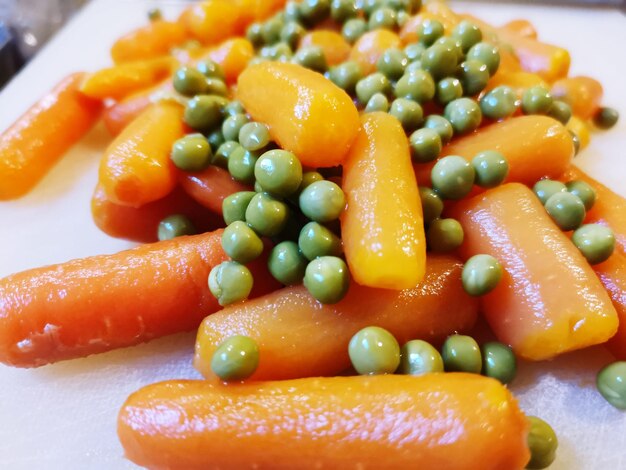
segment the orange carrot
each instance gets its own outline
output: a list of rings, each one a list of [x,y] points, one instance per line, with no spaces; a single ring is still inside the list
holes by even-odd
[[[194,173],[179,171],[179,180],[182,187],[188,195],[203,206],[209,209],[215,214],[222,215],[222,204],[224,199],[230,195],[240,191],[249,191],[253,189],[233,179],[229,172],[221,168],[214,166],[209,166],[203,171]]]
[[[224,72],[227,83],[231,84],[236,82],[239,76],[247,66],[249,61],[254,57],[254,49],[252,45],[247,39],[241,38],[234,38],[225,41],[214,49],[208,53],[208,57],[212,60],[219,64]]]
[[[194,4],[184,11],[179,20],[179,24],[183,24],[189,35],[206,45],[212,45],[217,44],[226,39],[242,34],[246,29],[245,17],[236,3],[228,0],[210,0],[199,2]]]
[[[357,62],[360,66],[363,74],[366,75],[376,71],[376,65],[378,60],[387,49],[392,48],[401,48],[401,39],[394,33],[385,29],[379,29],[363,34],[355,43],[349,56],[349,60]]]
[[[498,287],[482,299],[482,310],[499,340],[512,346],[518,355],[529,360],[544,360],[565,352],[606,342],[617,331],[617,315],[609,297],[587,261],[563,232],[556,226],[532,191],[523,185],[513,183],[498,187],[457,205],[451,213],[463,226],[466,237],[460,251],[465,258],[481,253],[492,255],[501,262],[504,272]]]
[[[37,102],[10,127],[0,135],[0,200],[14,199],[26,194],[38,183],[71,146],[84,136],[100,116],[102,106],[100,101],[90,99],[77,92],[85,74],[77,73],[67,77],[56,86],[52,91]]]
[[[264,62],[248,67],[240,76],[238,81],[237,96],[253,119],[268,125],[273,138],[285,149],[293,152],[305,166],[318,167],[329,167],[341,164],[358,132],[360,123],[357,109],[348,94],[318,73],[295,64],[272,62]]]
[[[259,22],[267,19],[284,7],[286,0],[234,0],[234,3],[238,6],[240,13],[243,17],[246,25],[256,21]]]
[[[118,417],[118,436],[128,458],[142,467],[183,469],[252,468],[258,469],[297,468],[302,470],[328,468],[396,469],[413,468],[460,470],[522,470],[530,457],[526,442],[528,423],[510,392],[496,380],[471,374],[449,373],[414,377],[401,375],[319,378],[227,385],[215,384],[199,381],[169,381],[148,386],[131,395],[122,408]]]
[[[505,85],[511,87],[516,91],[519,98],[521,99],[524,91],[529,88],[536,86],[540,86],[548,89],[549,87],[546,81],[540,76],[534,73],[519,71],[506,71],[506,69],[498,69],[498,72],[490,79],[486,88],[486,92],[498,86]]]
[[[405,133],[399,121],[387,113],[366,113],[361,120],[361,129],[344,164],[343,181],[342,187],[346,195],[347,206],[341,218],[341,224],[345,255],[352,276],[357,283],[365,286],[392,289],[407,289],[415,287],[424,277],[426,258],[426,246],[421,205],[417,186],[411,164],[411,158]]]
[[[574,114],[584,120],[592,118],[596,113],[601,105],[603,94],[603,87],[598,81],[592,78],[583,76],[572,77],[564,78],[555,82],[552,87],[551,92],[554,98],[564,101],[570,105]]]
[[[160,21],[154,21],[123,36],[114,43],[111,49],[111,55],[115,63],[129,62],[139,60],[149,59],[169,54],[170,50],[174,47],[183,43],[188,37],[187,33],[184,27],[178,23],[158,20]]]
[[[508,32],[516,34],[522,37],[533,39],[537,39],[537,32],[533,24],[527,20],[523,19],[519,19],[510,21],[498,29],[509,31]]]
[[[610,296],[619,318],[619,326],[616,334],[607,343],[608,349],[620,360],[626,360],[626,256],[620,252],[615,251],[607,261],[593,266],[593,268]]]
[[[210,367],[211,358],[219,345],[233,334],[246,335],[256,340],[260,350],[260,362],[252,380],[267,380],[297,378],[311,376],[327,376],[339,374],[350,366],[348,344],[354,333],[367,326],[376,325],[389,330],[401,343],[418,338],[439,342],[455,331],[468,331],[474,324],[478,309],[478,301],[465,293],[461,284],[461,264],[457,259],[447,256],[429,256],[426,277],[417,288],[404,291],[366,288],[353,283],[344,299],[334,305],[321,305],[301,286],[287,287],[257,299],[226,308],[222,311],[207,317],[199,328],[193,365],[208,379],[217,380]]]
[[[329,66],[337,65],[347,60],[351,50],[351,46],[343,37],[340,33],[334,31],[322,30],[317,30],[306,34],[300,41],[299,47],[316,46],[321,48]]]
[[[185,133],[183,121],[183,107],[177,103],[163,101],[150,106],[129,125],[122,132],[109,146],[102,159],[99,171],[99,181],[108,199],[113,203],[135,207],[139,207],[147,203],[163,198],[172,191],[176,184],[176,170],[170,159],[170,154],[173,143]]]
[[[103,114],[103,120],[107,129],[112,136],[117,136],[134,120],[147,108],[152,104],[151,95],[159,90],[160,84],[155,87],[141,91],[128,97],[121,101],[117,102],[106,108]]]
[[[576,116],[572,116],[566,125],[566,128],[577,136],[578,136],[581,150],[585,148],[589,145],[591,139],[591,135],[589,125],[583,120]]]
[[[162,199],[149,203],[138,208],[119,205],[109,201],[101,187],[97,187],[91,201],[91,213],[96,226],[105,233],[113,237],[144,243],[157,242],[157,233],[159,222],[170,215],[180,214],[188,216],[200,233],[213,230],[223,225],[223,220],[215,213],[197,203],[181,189],[176,189]]]

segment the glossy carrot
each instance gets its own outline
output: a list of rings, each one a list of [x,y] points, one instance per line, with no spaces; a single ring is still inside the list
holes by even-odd
[[[193,365],[208,379],[217,380],[210,367],[211,358],[219,345],[233,334],[247,335],[256,340],[260,350],[260,362],[252,380],[268,380],[337,375],[349,367],[348,344],[354,333],[367,326],[376,325],[389,330],[401,343],[418,338],[436,342],[457,331],[468,331],[475,323],[479,302],[465,293],[461,283],[462,264],[454,257],[433,255],[428,258],[426,275],[419,287],[403,291],[367,288],[354,283],[350,286],[347,296],[337,304],[321,305],[301,286],[287,287],[254,300],[226,308],[222,311],[207,317],[199,328]]]
[[[449,373],[416,377],[400,375],[320,378],[226,385],[195,381],[169,381],[145,387],[129,397],[118,415],[118,435],[127,457],[138,465],[153,468],[184,469],[253,468],[261,470],[281,468],[316,469],[357,468],[361,469],[440,468],[450,470],[522,470],[530,457],[526,441],[528,424],[511,393],[496,380],[471,374]]]
[[[387,49],[392,48],[401,48],[401,41],[398,35],[391,31],[384,29],[378,29],[364,34],[356,41],[349,56],[349,60],[357,62],[360,66],[364,76],[376,71],[376,65],[378,60]]]
[[[302,37],[299,47],[316,46],[320,47],[324,54],[326,60],[329,66],[337,65],[347,60],[351,51],[351,46],[343,37],[340,33],[334,31],[322,30],[317,30],[309,33]]]
[[[200,233],[212,230],[224,225],[222,218],[197,202],[181,189],[176,189],[162,199],[144,205],[138,208],[119,205],[109,201],[101,187],[96,187],[91,202],[91,211],[93,220],[97,227],[105,233],[113,237],[143,243],[157,242],[157,233],[159,222],[170,215],[180,214],[188,216]]]
[[[568,130],[556,120],[545,116],[523,116],[513,118],[484,127],[471,134],[457,139],[443,148],[441,156],[458,155],[470,160],[481,151],[492,150],[501,152],[507,159],[510,169],[506,182],[520,182],[530,186],[543,177],[557,178],[566,172],[574,155],[574,145]],[[419,184],[430,185],[430,175],[433,164],[416,164],[415,168]]]
[[[577,116],[572,116],[567,123],[566,128],[578,136],[581,150],[585,148],[589,145],[591,138],[591,132],[588,124]]]
[[[163,101],[150,106],[131,123],[122,132],[110,145],[103,156],[99,170],[99,181],[108,199],[114,203],[134,207],[139,207],[150,202],[163,198],[173,190],[176,184],[176,170],[170,158],[172,144],[186,132],[183,122],[183,107],[177,103]]]
[[[108,98],[120,100],[136,92],[153,86],[170,75],[177,62],[171,56],[158,58],[120,64],[113,67],[102,69],[86,76],[80,87],[80,91],[87,96],[102,100]]]
[[[284,7],[286,0],[234,0],[234,2],[238,7],[241,15],[242,15],[246,25],[256,21],[259,22],[267,19]]]
[[[209,166],[204,171],[194,173],[179,171],[179,181],[181,186],[188,195],[204,207],[209,209],[215,214],[222,215],[222,204],[224,199],[230,195],[240,191],[251,191],[251,188],[233,179],[227,170],[214,166]]]
[[[119,38],[113,45],[111,49],[111,55],[115,63],[129,62],[154,58],[159,56],[168,55],[172,48],[183,43],[188,37],[187,33],[184,27],[178,23],[158,20],[139,28]]]
[[[250,66],[241,74],[238,81],[237,96],[253,119],[268,125],[272,136],[281,147],[294,153],[306,167],[328,167],[342,164],[360,127],[358,111],[348,94],[318,73],[295,64],[272,62],[265,62]]]
[[[517,19],[508,22],[500,28],[499,28],[518,35],[522,37],[533,39],[537,39],[537,32],[533,24],[527,20],[523,19]]]
[[[86,134],[100,116],[102,106],[100,100],[93,100],[82,95],[78,89],[85,75],[80,72],[67,77],[45,96],[36,103],[0,135],[0,200],[14,199],[24,195],[34,187],[67,151],[73,145]]]
[[[616,250],[607,261],[593,266],[593,268],[610,296],[619,318],[619,326],[616,334],[608,341],[607,346],[613,355],[620,360],[626,360],[626,255]]]
[[[236,82],[239,76],[247,66],[249,61],[255,56],[254,48],[248,40],[243,38],[234,38],[225,41],[214,49],[209,52],[208,57],[212,60],[219,64],[224,72],[227,83],[232,84]]]
[[[606,342],[616,332],[618,324],[617,315],[609,297],[590,266],[579,251],[549,217],[541,203],[529,188],[520,184],[512,183],[491,190],[456,205],[451,215],[459,220],[464,229],[465,239],[460,251],[465,258],[482,253],[491,255],[498,259],[504,270],[502,278],[496,289],[482,298],[481,304],[487,320],[499,340],[512,346],[518,355],[528,360],[545,360],[562,353]]]
[[[443,25],[445,34],[449,35],[460,20],[457,14],[452,11],[444,1],[428,1],[423,4],[419,14],[410,17],[401,29],[399,34],[404,45],[416,42],[419,40],[417,29],[420,24],[425,20],[437,20]]]
[[[103,114],[103,121],[107,129],[112,136],[117,136],[135,119],[152,104],[151,95],[159,90],[160,86],[157,86],[134,94],[118,102],[112,104],[106,108]]]
[[[534,73],[526,72],[520,70],[516,71],[506,71],[506,69],[499,69],[493,77],[489,81],[486,88],[486,92],[498,86],[506,85],[514,89],[521,100],[522,95],[526,89],[537,86],[541,86],[549,90],[549,86],[545,80],[540,76]]]
[[[247,25],[244,16],[236,3],[229,0],[209,0],[200,2],[194,4],[184,11],[179,20],[179,24],[183,24],[189,35],[196,39],[205,45],[215,45],[226,39],[243,34]]]
[[[601,105],[603,94],[603,87],[598,81],[590,77],[582,76],[564,78],[555,82],[552,87],[551,92],[554,98],[564,101],[570,105],[574,114],[584,120],[592,118],[597,112]]]
[[[352,276],[357,283],[371,287],[394,289],[407,289],[415,287],[423,278],[426,264],[426,246],[422,213],[417,184],[412,170],[410,153],[405,133],[399,121],[387,113],[376,112],[363,115],[361,119],[361,130],[353,144],[343,168],[343,189],[346,195],[347,205],[341,217],[342,236],[346,258]]]

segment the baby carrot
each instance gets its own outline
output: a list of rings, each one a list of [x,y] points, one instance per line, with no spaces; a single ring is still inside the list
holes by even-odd
[[[111,49],[111,55],[115,63],[130,62],[138,60],[142,60],[149,59],[169,54],[172,48],[183,43],[188,37],[187,33],[184,27],[178,23],[159,20],[139,28],[119,38],[113,45]]]
[[[306,34],[300,41],[299,47],[316,46],[321,48],[329,66],[337,65],[345,61],[351,53],[351,45],[338,32],[326,30],[317,30]]]
[[[214,45],[228,38],[240,35],[244,32],[247,25],[245,23],[245,16],[240,9],[236,2],[228,0],[210,0],[195,3],[183,12],[179,20],[179,24],[183,24],[189,35],[196,39],[205,45]]]
[[[608,341],[607,346],[610,351],[620,360],[626,360],[626,256],[620,252],[614,252],[608,260],[602,263],[592,266],[612,300],[619,317],[619,326],[616,334]]]
[[[0,135],[0,200],[14,199],[24,195],[34,187],[73,144],[77,142],[92,126],[99,118],[102,107],[100,100],[93,100],[81,94],[78,89],[85,76],[82,72],[65,77],[52,91],[37,102],[8,129]]]
[[[17,367],[32,367],[133,345],[166,335],[191,330],[197,326],[206,315],[220,309],[219,304],[209,290],[207,281],[210,270],[227,258],[221,247],[222,230],[145,245],[115,254],[75,260],[62,264],[34,269],[11,275],[0,280],[0,302],[2,306],[0,321],[0,362]],[[275,284],[265,272],[264,261],[258,261],[250,268],[257,274],[254,295],[263,294],[275,288]]]
[[[366,33],[361,36],[353,46],[349,56],[349,60],[357,62],[360,66],[363,74],[366,75],[376,71],[376,65],[378,60],[387,49],[392,48],[401,48],[401,41],[397,34],[391,31],[384,29],[378,29]]]
[[[528,187],[513,182],[488,191],[471,199],[460,202],[451,213],[463,226],[465,239],[460,251],[467,258],[482,253],[494,256],[504,268],[503,276],[496,288],[481,299],[482,310],[499,340],[510,345],[521,357],[532,360],[545,360],[562,353],[606,342],[617,330],[617,315],[609,297],[590,266],[575,246],[550,218],[539,200]]]
[[[259,470],[281,468],[315,469],[358,468],[362,469],[439,468],[450,470],[522,470],[530,457],[526,442],[528,424],[511,393],[495,379],[460,373],[446,373],[416,377],[400,375],[318,378],[226,385],[195,381],[169,381],[148,386],[132,394],[123,406],[118,417],[118,435],[127,457],[138,465],[153,468],[183,469],[254,468]]]
[[[232,84],[236,82],[239,76],[247,66],[249,61],[254,57],[254,48],[248,39],[241,38],[234,38],[226,40],[208,53],[208,57],[220,65],[224,73],[227,83]]]
[[[511,33],[517,34],[519,36],[533,39],[537,39],[537,32],[533,24],[527,20],[523,19],[517,19],[508,22],[499,29],[505,30]]]
[[[311,376],[327,376],[339,374],[350,366],[348,344],[354,333],[367,326],[376,325],[389,330],[401,344],[412,339],[420,338],[436,342],[457,331],[468,331],[474,324],[478,309],[477,299],[470,297],[464,292],[461,282],[461,263],[452,256],[429,256],[425,278],[418,287],[403,291],[366,288],[353,283],[344,299],[334,305],[321,305],[301,286],[287,287],[254,300],[228,307],[222,311],[209,316],[204,320],[198,332],[194,365],[208,379],[217,379],[210,367],[211,358],[219,345],[231,335],[240,334],[253,338],[260,347],[260,362],[252,380],[290,379]]]
[[[592,78],[584,76],[578,76],[560,79],[554,83],[551,90],[552,95],[557,99],[564,101],[570,105],[574,114],[584,120],[591,119],[596,113],[601,105],[603,94],[603,87],[598,81]]]
[[[176,184],[176,170],[170,159],[170,154],[173,143],[185,133],[182,105],[172,102],[159,102],[149,107],[130,124],[123,131],[110,145],[102,158],[99,170],[99,181],[108,199],[117,204],[138,207],[164,197],[172,191]]]
[[[343,186],[348,205],[341,218],[341,224],[345,255],[351,274],[357,283],[365,286],[392,289],[407,289],[415,287],[424,277],[426,258],[426,246],[421,205],[414,174],[411,170],[411,158],[405,133],[399,121],[389,114],[379,112],[364,114],[361,119],[361,130],[354,142],[344,165]]]
[[[152,104],[151,95],[157,91],[161,86],[156,86],[136,93],[131,95],[126,98],[107,107],[103,114],[103,121],[107,129],[112,136],[117,136],[123,131],[125,127],[135,119],[147,108]]]

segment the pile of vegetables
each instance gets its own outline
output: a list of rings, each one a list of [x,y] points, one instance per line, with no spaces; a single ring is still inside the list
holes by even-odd
[[[557,439],[552,428],[538,417],[525,418],[505,386],[516,378],[516,358],[537,361],[602,343],[619,359],[598,373],[597,389],[616,408],[626,407],[626,201],[572,165],[572,157],[589,144],[592,128],[607,129],[617,123],[617,111],[602,105],[602,86],[590,77],[568,77],[568,51],[538,41],[531,23],[519,20],[498,29],[467,15],[457,15],[440,1],[391,0],[205,1],[189,6],[176,21],[165,21],[157,9],[149,13],[150,23],[117,40],[111,50],[113,67],[68,77],[0,136],[0,199],[14,199],[30,191],[63,154],[101,117],[114,138],[102,156],[92,202],[93,222],[108,235],[144,243],[130,250],[17,273],[0,280],[0,362],[17,367],[33,367],[140,343],[165,335],[198,328],[194,365],[206,381],[172,381],[145,387],[131,396],[119,412],[118,433],[128,459],[150,468],[217,468],[230,466],[332,468],[348,466],[450,468],[546,468],[556,457]],[[470,334],[480,311],[498,340],[479,344]]]

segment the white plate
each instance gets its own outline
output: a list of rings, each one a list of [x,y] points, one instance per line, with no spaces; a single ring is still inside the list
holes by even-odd
[[[116,413],[128,394],[144,385],[164,379],[199,377],[190,364],[194,335],[188,334],[163,339],[144,345],[33,370],[18,370],[0,366],[0,467],[14,470],[38,468],[117,469],[135,467],[124,459],[115,434]],[[109,138],[102,126],[98,126],[66,156],[31,194],[16,202],[0,202],[0,276],[25,269],[84,256],[114,252],[129,247],[129,243],[109,238],[98,231],[90,220],[89,201],[95,183],[98,158]],[[591,75],[601,80],[605,87],[605,103],[619,109],[623,117],[616,129],[595,136],[591,146],[577,159],[576,163],[626,197],[626,158],[623,151],[626,134],[626,65],[623,48],[626,43],[626,20],[618,11],[453,2],[456,9],[473,13],[497,25],[518,17],[531,19],[543,40],[567,47],[573,53],[572,73]],[[523,365],[513,388],[526,411],[543,417],[553,424],[560,438],[560,450],[553,469],[626,469],[626,415],[613,409],[598,395],[593,384],[596,371],[611,358],[603,349],[596,348],[565,356],[551,363]],[[108,64],[108,50],[115,38],[145,21],[145,11],[159,2],[120,0],[93,0],[0,95],[0,129],[6,128],[41,95],[68,73],[79,70],[94,70]],[[166,13],[176,12],[182,2],[162,2]]]

